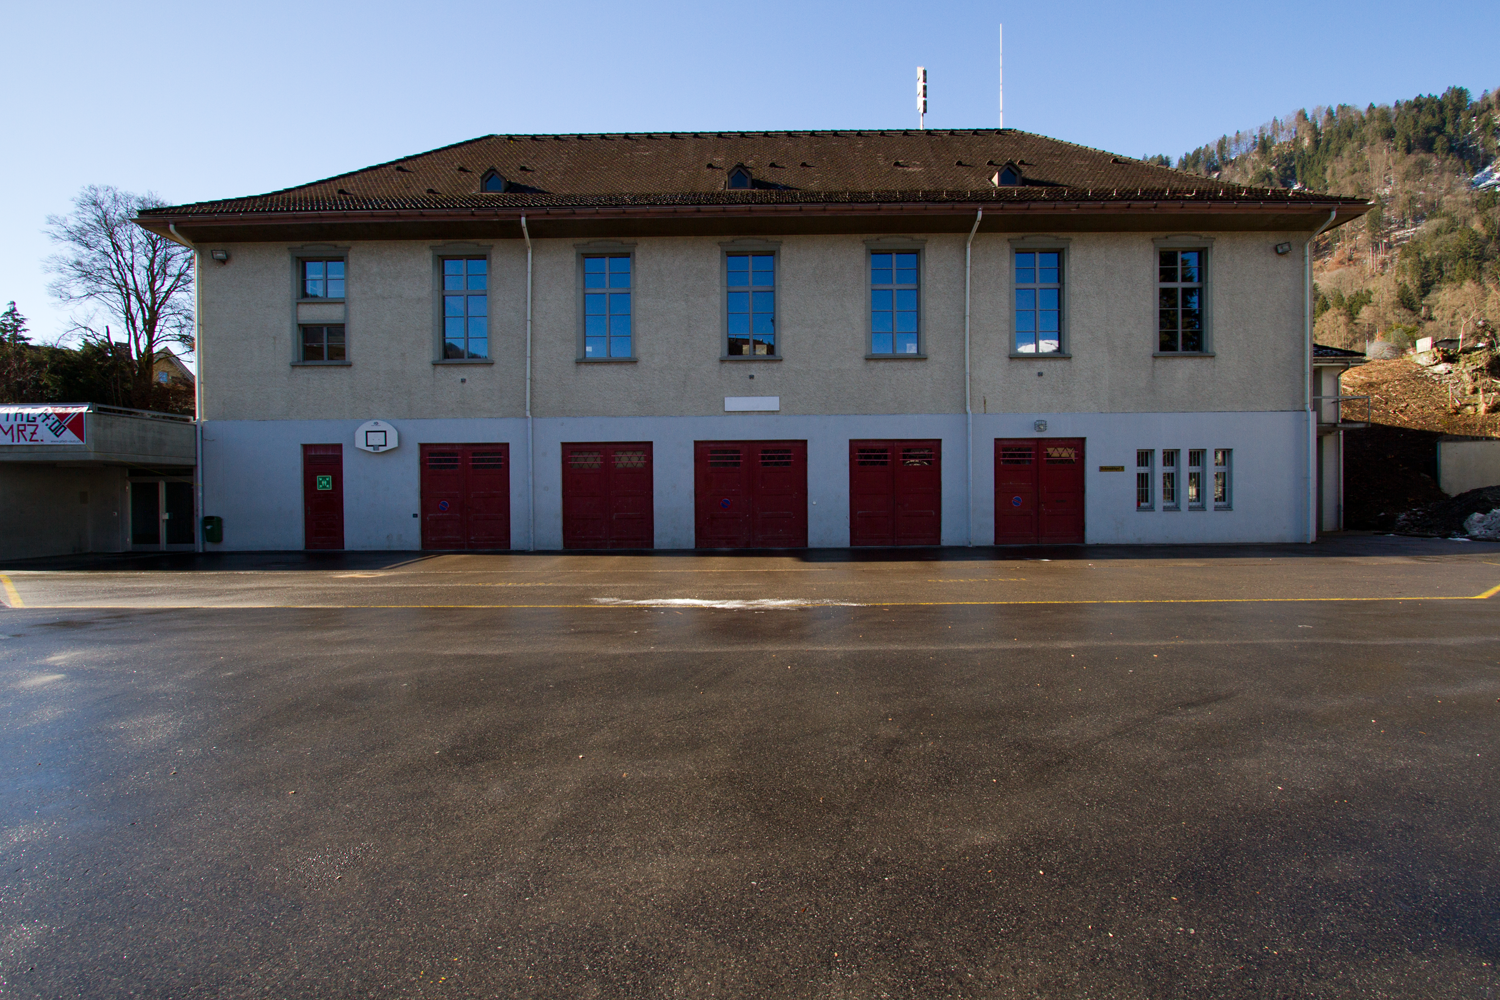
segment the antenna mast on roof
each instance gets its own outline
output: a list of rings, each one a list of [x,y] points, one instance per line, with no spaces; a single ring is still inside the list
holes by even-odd
[[[925,129],[925,115],[927,111],[927,72],[925,67],[918,66],[917,71],[917,109],[919,113],[919,129]]]
[[[998,45],[999,55],[999,128],[1004,129],[1004,102],[1003,79],[1003,22],[999,27]]]

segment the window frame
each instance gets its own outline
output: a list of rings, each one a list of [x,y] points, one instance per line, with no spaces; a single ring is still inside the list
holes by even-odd
[[[862,335],[865,348],[864,358],[868,361],[887,361],[928,360],[925,315],[925,258],[926,240],[920,239],[884,237],[866,240],[863,267],[863,292],[866,309],[866,316]],[[873,353],[873,254],[888,253],[915,252],[917,256],[917,349],[915,353]],[[896,333],[892,334],[894,348]]]
[[[634,242],[599,240],[575,245],[576,265],[576,285],[575,302],[577,314],[575,356],[575,364],[629,364],[638,362],[639,329],[636,320],[636,305],[639,292],[637,246]],[[593,257],[621,257],[629,257],[631,278],[630,293],[631,352],[629,356],[595,358],[586,356],[586,318],[585,259]]]
[[[1205,474],[1208,449],[1191,448],[1187,450],[1187,461],[1185,468],[1187,478],[1185,482],[1186,494],[1186,510],[1191,511],[1204,511],[1208,509],[1207,498],[1210,494],[1209,483],[1205,481]],[[1193,474],[1197,474],[1197,485],[1198,499],[1194,502],[1191,491]]]
[[[1213,461],[1212,496],[1214,511],[1233,511],[1233,448],[1213,448],[1212,452]],[[1220,476],[1223,476],[1223,501],[1219,499]],[[1222,454],[1223,462],[1219,462]]]
[[[299,323],[297,337],[298,354],[299,358],[298,363],[306,365],[336,365],[347,364],[348,350],[348,339],[346,326],[342,323]],[[315,328],[324,331],[323,352],[325,356],[323,359],[307,359],[303,356],[305,352],[305,331]],[[327,359],[328,349],[327,331],[337,326],[342,332],[345,359]]]
[[[1190,234],[1154,238],[1152,242],[1151,263],[1151,304],[1150,315],[1155,322],[1151,323],[1153,358],[1214,357],[1213,288],[1216,270],[1213,249],[1214,241],[1212,237]],[[1203,342],[1202,351],[1162,351],[1160,345],[1160,321],[1159,312],[1160,292],[1163,285],[1160,280],[1159,259],[1161,250],[1197,250],[1202,252],[1201,268]],[[1178,343],[1181,344],[1181,331],[1178,330]],[[1179,283],[1171,287],[1182,287]]]
[[[431,246],[433,278],[433,365],[491,365],[495,363],[494,292],[495,273],[493,255],[493,245],[459,242],[453,242]],[[453,259],[471,259],[482,258],[486,261],[487,329],[488,356],[484,358],[444,358],[446,341],[445,328],[443,274],[444,262]]]
[[[1071,239],[1049,236],[1029,236],[1010,239],[1006,265],[1007,271],[1006,281],[1009,294],[1009,308],[1006,321],[1008,344],[1008,357],[1015,360],[1068,359],[1072,357],[1069,321],[1071,312],[1069,294],[1071,285],[1070,260]],[[1055,352],[1021,352],[1017,350],[1015,322],[1017,293],[1015,256],[1019,253],[1058,252],[1060,276],[1059,289],[1059,350]]]
[[[720,326],[720,361],[737,363],[746,362],[780,362],[784,356],[784,342],[781,318],[781,276],[780,241],[741,239],[720,244],[720,285],[721,289]],[[772,355],[732,355],[728,353],[729,327],[728,312],[730,288],[728,282],[728,259],[734,255],[771,255],[774,259],[774,282],[771,290],[775,293],[773,312],[773,334],[776,353]]]
[[[1181,448],[1163,448],[1161,452],[1159,468],[1159,485],[1161,501],[1161,510],[1165,512],[1176,512],[1182,510]]]
[[[298,367],[333,367],[350,366],[353,362],[349,327],[352,273],[350,265],[350,248],[327,244],[310,244],[288,248],[291,267],[290,365]],[[331,261],[342,261],[344,265],[344,296],[340,298],[310,298],[304,296],[303,263],[309,261]],[[345,335],[345,360],[303,361],[302,327],[344,326]],[[323,306],[339,310],[341,314],[336,318],[302,318],[301,311],[304,306],[309,307]]]
[[[1151,512],[1155,510],[1155,493],[1156,453],[1155,449],[1136,449],[1136,462],[1135,466],[1136,478],[1136,492],[1135,509],[1139,512]],[[1142,485],[1144,481],[1145,500],[1142,499]],[[1141,464],[1144,455],[1146,464]]]

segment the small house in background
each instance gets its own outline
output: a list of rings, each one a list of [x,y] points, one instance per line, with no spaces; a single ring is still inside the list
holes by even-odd
[[[153,380],[159,384],[166,386],[176,386],[189,389],[195,386],[195,375],[170,349],[164,348],[157,351],[153,369]]]

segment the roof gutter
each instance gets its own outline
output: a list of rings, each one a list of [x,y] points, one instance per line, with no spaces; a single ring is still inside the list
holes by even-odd
[[[1338,211],[1335,207],[1324,222],[1309,238],[1304,247],[1304,396],[1307,427],[1308,471],[1307,499],[1308,543],[1315,542],[1317,537],[1316,419],[1313,410],[1313,388],[1312,275],[1312,247],[1315,240],[1334,223]]]

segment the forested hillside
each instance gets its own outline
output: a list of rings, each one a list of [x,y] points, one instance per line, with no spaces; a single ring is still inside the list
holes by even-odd
[[[1481,318],[1500,324],[1500,167],[1495,163],[1500,140],[1500,89],[1474,99],[1466,89],[1453,87],[1440,96],[1420,96],[1390,105],[1319,107],[1221,138],[1179,157],[1176,168],[1251,186],[1297,188],[1372,199],[1376,206],[1362,221],[1341,227],[1318,241],[1315,256],[1318,342],[1358,350],[1377,338],[1405,347],[1420,336],[1474,336]]]

